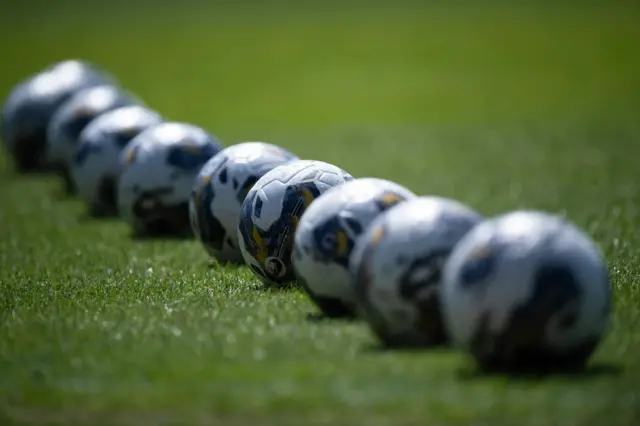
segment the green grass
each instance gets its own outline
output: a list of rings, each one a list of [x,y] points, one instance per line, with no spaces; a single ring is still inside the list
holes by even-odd
[[[372,425],[628,425],[640,422],[640,371],[640,265],[638,160],[640,156],[640,10],[620,1],[608,8],[567,2],[561,7],[468,6],[464,2],[428,8],[416,5],[302,7],[279,2],[272,8],[211,7],[195,2],[181,12],[166,5],[110,11],[66,1],[47,15],[35,1],[31,10],[13,5],[0,30],[3,54],[0,93],[7,93],[17,80],[48,63],[67,57],[86,57],[115,72],[129,88],[166,116],[205,126],[229,144],[244,140],[269,140],[304,156],[336,163],[357,176],[372,175],[392,179],[417,192],[458,198],[488,215],[516,208],[537,208],[565,214],[590,233],[606,253],[613,280],[615,303],[610,332],[595,354],[586,375],[533,380],[475,376],[468,358],[456,351],[380,352],[364,323],[310,322],[306,316],[316,309],[300,291],[265,291],[245,268],[214,269],[197,241],[133,241],[123,222],[86,219],[81,202],[62,196],[60,182],[50,177],[16,176],[6,158],[0,172],[0,420],[4,424],[149,425]]]

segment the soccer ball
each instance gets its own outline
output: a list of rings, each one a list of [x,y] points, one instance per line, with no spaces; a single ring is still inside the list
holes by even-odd
[[[260,178],[246,196],[241,208],[238,227],[238,239],[243,258],[252,271],[266,284],[278,285],[293,282],[296,278],[291,262],[295,230],[302,214],[313,201],[330,188],[354,179],[351,175],[336,166],[320,161],[298,160],[276,167]]]
[[[5,102],[2,115],[2,133],[6,148],[13,160],[18,171],[25,172],[43,170],[48,167],[46,159],[46,142],[48,125],[56,110],[75,93],[82,89],[103,84],[114,84],[115,79],[85,61],[69,60],[51,66],[16,85]]]
[[[356,244],[350,263],[350,272],[356,298],[357,311],[369,324],[382,343],[391,347],[429,346],[446,343],[448,339],[443,324],[440,307],[441,275],[443,264],[458,241],[475,226],[482,221],[482,217],[470,208],[456,201],[438,197],[419,197],[404,202],[377,217]]]
[[[330,317],[353,316],[355,297],[351,286],[348,268],[349,259],[356,241],[374,219],[381,213],[403,201],[417,197],[409,189],[390,181],[374,178],[361,178],[330,189],[313,203],[301,217],[296,233],[292,261],[298,280],[323,313]]]
[[[573,225],[557,217],[541,212],[519,211],[506,214],[479,225],[462,240],[451,255],[444,269],[443,308],[447,327],[454,342],[472,355],[483,370],[528,370],[535,371],[583,367],[605,332],[610,312],[611,288],[606,264],[596,246],[588,236]]]
[[[158,113],[141,106],[125,106],[107,112],[99,116],[86,126],[79,137],[78,143],[71,161],[71,175],[79,196],[89,207],[90,212],[97,216],[111,216],[117,214],[117,181],[121,171],[121,165],[119,159],[121,152],[130,141],[140,133],[150,127],[160,123],[162,119]]]
[[[57,109],[48,126],[47,137],[47,159],[49,163],[58,169],[66,183],[67,188],[70,192],[74,190],[69,173],[70,164],[81,132],[93,119],[106,112],[122,106],[140,103],[137,99],[113,85],[100,85],[79,91]]]
[[[204,164],[222,149],[218,140],[201,128],[189,124],[172,122],[164,122],[147,129],[134,138],[121,154],[122,171],[118,182],[118,203],[120,215],[131,225],[136,235],[191,235],[188,202],[194,180]]]
[[[238,242],[237,230],[239,213],[243,202],[247,194],[261,176],[276,167],[298,158],[294,155],[281,147],[262,142],[244,142],[224,149],[207,162],[196,179],[190,197],[189,208],[192,230],[202,243],[209,254],[222,262],[242,263],[243,259]]]

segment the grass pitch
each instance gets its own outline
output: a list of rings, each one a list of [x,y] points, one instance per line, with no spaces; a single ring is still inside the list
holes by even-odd
[[[278,3],[213,8],[202,1],[180,7],[140,2],[127,8],[61,0],[53,10],[44,1],[6,7],[0,28],[3,62],[0,72],[0,93],[7,93],[17,80],[52,61],[77,56],[102,64],[166,117],[205,126],[230,144],[245,140],[264,140],[281,145],[303,157],[333,162],[357,176],[376,176],[394,180],[417,192],[457,198],[490,215],[516,208],[538,208],[567,215],[594,237],[606,254],[613,281],[615,301],[611,329],[583,375],[539,379],[476,375],[467,357],[453,350],[381,352],[364,323],[310,320],[315,309],[301,291],[265,291],[245,268],[214,268],[197,241],[133,240],[123,222],[90,220],[77,200],[63,196],[60,183],[51,177],[17,176],[4,158],[0,171],[0,420],[2,424],[121,425],[435,425],[628,425],[640,422],[640,265],[638,160],[640,156],[640,12],[625,1],[604,7],[576,2],[534,7],[478,6],[456,2],[446,6],[337,4],[314,8]]]

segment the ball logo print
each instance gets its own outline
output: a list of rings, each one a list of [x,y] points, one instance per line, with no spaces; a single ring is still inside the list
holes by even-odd
[[[283,278],[287,273],[287,269],[284,263],[277,257],[270,256],[266,258],[264,262],[265,266],[265,270],[267,273],[268,277],[275,280],[279,280]]]

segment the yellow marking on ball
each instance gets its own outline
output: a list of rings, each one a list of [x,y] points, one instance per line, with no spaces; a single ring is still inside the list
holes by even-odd
[[[337,257],[341,257],[346,255],[348,250],[348,239],[346,234],[342,231],[337,231],[336,234],[336,242],[337,240],[336,249],[336,253],[335,253]]]
[[[305,208],[307,208],[315,198],[313,194],[310,190],[306,188],[302,188],[301,190],[301,194],[304,199],[305,204]]]
[[[405,200],[405,198],[395,193],[390,192],[383,194],[381,201],[384,206],[390,207],[400,202]]]
[[[376,245],[377,245],[381,242],[384,235],[385,234],[383,226],[379,225],[374,229],[372,231],[370,239],[371,244]]]
[[[128,149],[125,159],[125,164],[128,165],[133,164],[131,163],[135,160],[136,154],[136,150],[134,147],[130,147],[132,148]]]
[[[264,245],[263,239],[258,230],[254,225],[252,235],[253,239],[259,248],[256,254],[256,260],[262,264],[263,264],[267,256],[267,251]]]

